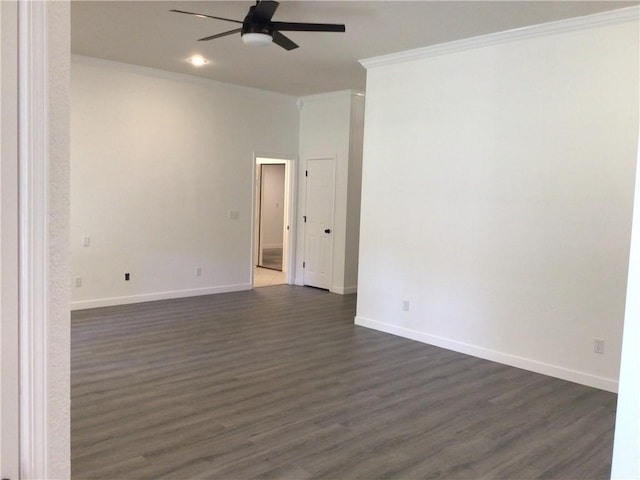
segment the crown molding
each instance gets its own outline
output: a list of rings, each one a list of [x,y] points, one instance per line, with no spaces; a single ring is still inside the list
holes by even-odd
[[[444,55],[519,40],[544,36],[627,22],[638,21],[640,14],[640,6],[634,6],[625,8],[531,26],[464,39],[406,51],[360,60],[359,62],[367,69],[401,63]]]

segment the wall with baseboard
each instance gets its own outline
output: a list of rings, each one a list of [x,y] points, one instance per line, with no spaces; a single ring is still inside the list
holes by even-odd
[[[72,307],[76,309],[251,288],[252,186],[255,152],[271,152],[289,159],[297,155],[299,111],[294,97],[218,83],[193,77],[81,57],[73,57],[71,99],[71,215]],[[201,267],[202,274],[196,277],[196,267]],[[130,273],[130,280],[125,282],[125,273]],[[88,246],[84,246],[84,237],[88,237]]]
[[[629,252],[638,128],[638,9],[627,9],[368,60],[364,153],[357,324],[604,389],[617,390]],[[604,354],[594,354],[594,339],[605,340]]]

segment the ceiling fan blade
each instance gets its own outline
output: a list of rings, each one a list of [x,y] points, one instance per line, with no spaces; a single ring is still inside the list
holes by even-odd
[[[198,39],[198,41],[207,41],[223,37],[237,33],[239,33],[243,30],[241,28],[237,28],[239,29],[236,29],[221,33]]]
[[[275,29],[281,31],[296,31],[319,32],[345,32],[345,24],[331,24],[309,23],[278,22],[270,22]]]
[[[273,42],[287,50],[292,50],[299,47],[297,44],[284,35],[277,31],[273,31]]]
[[[253,18],[259,21],[270,21],[273,16],[279,5],[279,2],[271,0],[262,0],[258,1],[253,11]]]
[[[236,20],[220,17],[197,13],[179,10],[173,9],[172,8],[171,12],[186,14],[203,18],[208,18],[226,21],[242,24],[244,22]]]

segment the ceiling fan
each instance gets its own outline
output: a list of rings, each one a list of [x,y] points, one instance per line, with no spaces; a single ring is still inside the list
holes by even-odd
[[[250,7],[249,11],[243,21],[174,9],[170,12],[192,15],[202,18],[209,18],[241,24],[241,27],[228,31],[199,39],[198,41],[207,41],[237,33],[241,34],[244,43],[252,45],[268,45],[272,42],[287,50],[292,50],[299,47],[296,43],[281,33],[283,31],[330,32],[345,32],[345,24],[296,23],[271,21],[280,2],[269,0],[258,0],[255,5]]]

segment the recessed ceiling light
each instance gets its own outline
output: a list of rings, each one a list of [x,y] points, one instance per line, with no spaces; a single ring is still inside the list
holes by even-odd
[[[209,63],[209,60],[206,59],[200,55],[192,55],[188,60],[193,66],[200,67],[205,65]]]

